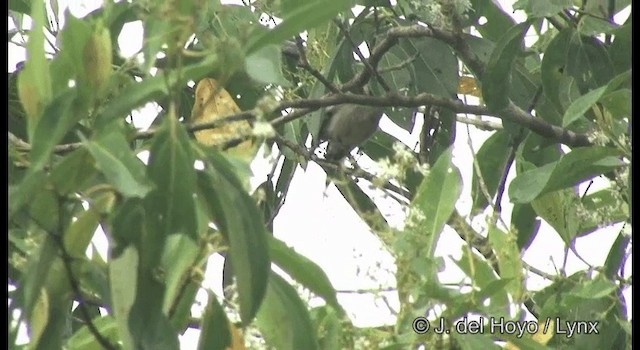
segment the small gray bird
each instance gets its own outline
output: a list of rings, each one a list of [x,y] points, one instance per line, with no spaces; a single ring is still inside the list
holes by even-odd
[[[384,112],[384,108],[352,104],[343,104],[326,108],[327,114],[321,126],[319,138],[321,141],[328,140],[327,150],[325,156],[326,160],[336,161],[346,157],[354,148],[363,144],[366,140],[370,138],[377,129],[380,120]]]

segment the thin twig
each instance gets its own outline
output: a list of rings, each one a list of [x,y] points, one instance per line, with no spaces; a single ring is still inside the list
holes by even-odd
[[[545,19],[554,27],[559,31],[560,31],[566,28],[566,26],[561,22],[554,17],[553,16],[545,17]]]
[[[277,134],[274,138],[277,144],[290,148],[294,152],[304,157],[305,159],[314,161],[316,163],[326,171],[327,169],[334,171],[342,170],[347,175],[365,179],[373,183],[377,180],[377,176],[359,168],[355,169],[344,169],[334,162],[328,161],[319,157],[300,146],[288,140]],[[384,181],[381,187],[385,189],[399,194],[407,198],[411,198],[411,193],[405,189],[395,185],[388,181]]]
[[[295,172],[295,168],[291,173],[286,181],[287,185],[280,196],[279,200],[275,207],[273,209],[270,217],[268,221],[267,220],[267,225],[268,227],[272,227],[273,222],[286,201],[287,196],[290,188],[290,184],[294,176],[296,171]],[[284,167],[284,162],[283,165]],[[297,167],[297,162],[296,165]]]
[[[506,162],[500,179],[497,187],[496,196],[494,207],[495,213],[499,216],[502,210],[501,203],[503,195],[506,189],[506,182],[509,171],[514,162],[517,150],[519,146],[519,142],[513,144],[510,148],[510,152]]]
[[[312,67],[307,58],[301,37],[297,35],[296,40],[296,44],[300,56],[298,66],[304,69],[317,79],[329,90],[333,93],[338,94],[342,92],[341,90],[319,72],[319,71]]]
[[[472,125],[481,130],[487,131],[502,130],[503,128],[502,124],[490,121],[485,121],[467,117],[461,116],[456,116],[456,121],[465,124]]]
[[[338,20],[333,20],[339,28],[346,39],[352,47],[354,51],[358,57],[370,74],[374,76],[380,84],[383,89],[387,92],[391,92],[391,88],[388,85],[373,66],[364,56],[358,46],[353,40],[348,29],[342,22]]]
[[[487,238],[484,237],[475,231],[460,214],[455,208],[447,222],[447,223],[460,237],[464,241],[471,247],[476,249],[487,261],[499,275],[500,271],[496,257]]]
[[[336,293],[345,294],[372,294],[388,292],[397,292],[397,288],[395,287],[388,287],[386,288],[374,288],[364,289],[342,290],[338,289],[337,288]]]
[[[378,73],[381,74],[388,72],[399,70],[403,69],[404,68],[415,61],[416,58],[419,57],[419,53],[417,53],[406,59],[397,64],[381,68],[378,69]]]
[[[101,334],[93,322],[85,304],[78,281],[75,279],[71,265],[71,257],[67,252],[61,239],[54,237],[54,240],[58,245],[61,252],[61,258],[66,271],[67,277],[70,284],[76,300],[78,300],[78,308],[79,308],[83,319],[89,331],[103,348],[109,350],[114,350],[119,349]]]
[[[558,276],[553,275],[539,269],[531,265],[524,261],[522,261],[522,264],[525,269],[542,277],[551,281],[556,281],[558,278]]]
[[[489,191],[488,187],[484,179],[477,157],[473,157],[473,164],[474,170],[477,174],[478,186],[480,191],[487,201],[487,203],[491,203],[493,198]],[[466,128],[467,134],[467,140],[468,140],[467,144],[472,154],[476,156],[476,153],[472,143],[472,139],[470,133],[470,129],[468,124]],[[497,210],[493,204],[494,214]]]

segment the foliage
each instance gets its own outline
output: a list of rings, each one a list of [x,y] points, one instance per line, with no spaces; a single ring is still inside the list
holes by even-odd
[[[623,294],[632,279],[623,272],[630,248],[631,168],[630,124],[631,112],[631,19],[616,24],[614,16],[632,5],[629,0],[588,2],[519,0],[513,6],[527,18],[519,24],[491,0],[374,1],[312,0],[253,1],[242,6],[202,0],[111,2],[81,18],[58,9],[57,2],[9,0],[9,13],[19,28],[9,31],[9,42],[26,47],[28,60],[9,75],[9,344],[16,344],[19,327],[28,325],[29,343],[15,348],[44,349],[177,349],[179,336],[189,327],[201,329],[198,349],[245,349],[245,344],[276,349],[374,349],[441,348],[482,349],[504,345],[511,349],[574,348],[578,349],[631,348],[631,327]],[[284,203],[292,177],[314,161],[334,179],[336,186],[394,257],[400,309],[393,327],[356,328],[350,322],[328,277],[318,265],[272,236],[273,220]],[[358,162],[340,166],[308,151],[308,137],[317,138],[323,107],[347,102],[383,106],[392,122],[409,132],[420,127],[420,141],[415,148],[398,147],[396,138],[381,130],[359,149],[378,164],[365,172]],[[563,266],[554,276],[538,271],[521,260],[540,228],[542,218],[561,236],[567,253],[576,252],[575,240],[613,223],[624,223],[604,263],[567,276]],[[453,142],[465,122],[493,132],[475,155],[471,187],[472,211],[466,218],[455,208],[464,187],[459,170],[452,164]],[[451,329],[466,317],[522,321],[526,316],[536,330],[521,337],[505,332],[475,334],[419,332],[414,327],[426,314],[434,326],[442,318]],[[467,276],[465,285],[445,286],[438,277],[441,261],[432,255],[445,227],[453,228],[467,244],[456,264]],[[224,150],[248,140],[273,150],[278,168],[253,192],[248,189],[247,161]],[[202,125],[193,124],[194,85],[207,77],[219,83],[233,108],[220,109]],[[190,316],[210,255],[225,255],[225,297],[208,292],[208,302],[201,318]],[[403,228],[390,227],[369,192],[355,182],[362,178],[399,198],[409,213]],[[218,129],[235,122],[252,123],[254,135],[231,135],[231,141],[221,145],[199,144],[193,132]],[[142,22],[144,43],[138,58],[124,59],[117,44],[126,23]],[[159,107],[149,130],[136,130],[130,116],[149,102]],[[97,229],[107,234],[109,256],[87,255]],[[566,334],[569,324],[597,324],[598,334]],[[311,308],[298,292],[300,286],[325,300],[326,306]],[[610,183],[605,189],[577,193],[577,187],[599,177]],[[526,285],[532,270],[548,280],[544,290],[530,290]],[[469,223],[477,217],[486,217],[486,227],[478,233]],[[501,211],[505,194],[514,205],[510,218]],[[464,114],[484,115],[492,121],[463,118]],[[516,178],[507,181],[507,173],[515,166]],[[367,84],[372,95],[357,93]],[[271,269],[274,262],[288,277]],[[21,27],[28,16],[31,28]]]

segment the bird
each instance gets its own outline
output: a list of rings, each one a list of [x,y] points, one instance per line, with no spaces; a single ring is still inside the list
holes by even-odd
[[[375,106],[370,106],[354,104],[343,104],[332,106],[326,109],[326,115],[321,126],[319,137],[320,142],[328,141],[327,147],[325,155],[325,159],[331,161],[338,161],[349,155],[354,148],[360,146],[372,136],[378,128],[379,122],[384,112],[384,108]]]

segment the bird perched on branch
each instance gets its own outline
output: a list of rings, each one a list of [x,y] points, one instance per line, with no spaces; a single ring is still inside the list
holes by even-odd
[[[379,107],[351,104],[342,104],[340,105],[332,106],[326,109],[326,116],[321,125],[319,139],[321,141],[328,141],[325,159],[333,161],[336,161],[348,156],[353,149],[361,145],[371,137],[378,128],[378,125],[384,111],[384,107]]]

